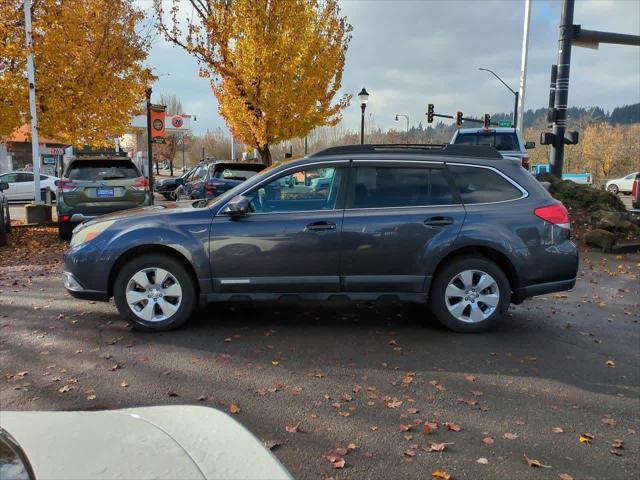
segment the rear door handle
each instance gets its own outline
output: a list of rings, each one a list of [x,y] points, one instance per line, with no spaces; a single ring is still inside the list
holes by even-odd
[[[438,216],[434,216],[424,221],[424,225],[426,226],[441,227],[448,225],[450,225],[454,223],[453,219],[450,217]]]
[[[310,231],[316,231],[335,230],[336,228],[336,224],[332,222],[322,221],[319,221],[308,224],[305,228],[305,230]]]

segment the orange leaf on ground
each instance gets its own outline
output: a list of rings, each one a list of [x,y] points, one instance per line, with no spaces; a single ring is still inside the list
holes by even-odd
[[[490,437],[486,437],[481,441],[485,444],[490,445],[494,443],[494,439]]]
[[[579,438],[579,442],[582,443],[591,444],[591,442],[593,439],[594,438],[592,434],[588,433],[582,433]]]
[[[524,453],[524,457],[527,463],[530,467],[547,468],[552,468],[551,466],[542,464],[541,462],[535,459],[531,459],[525,454]]]
[[[560,474],[559,477],[562,480],[574,480],[574,479],[571,475],[564,473],[562,474]]]
[[[514,440],[518,438],[518,435],[514,433],[505,433],[504,436],[504,438],[511,440]]]
[[[557,427],[552,427],[551,431],[554,433],[564,433],[564,432],[563,428],[559,427],[555,426]]]
[[[447,480],[452,480],[452,479],[451,475],[447,473],[443,470],[439,468],[438,469],[432,472],[432,479],[434,478],[438,479]]]
[[[230,413],[235,414],[236,414],[240,413],[241,409],[237,404],[233,403],[231,405],[230,403],[229,409]]]
[[[301,423],[302,422],[299,422],[292,426],[285,426],[285,428],[288,433],[296,433],[299,431],[299,427]]]
[[[446,422],[445,425],[448,431],[449,430],[457,432],[461,431],[461,429],[460,425],[454,423]]]

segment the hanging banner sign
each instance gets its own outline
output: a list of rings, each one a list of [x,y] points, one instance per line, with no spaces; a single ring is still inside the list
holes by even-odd
[[[166,114],[164,106],[152,105],[151,112],[151,122],[152,130],[151,134],[153,143],[157,143],[161,144],[165,143],[166,134],[165,127]]]

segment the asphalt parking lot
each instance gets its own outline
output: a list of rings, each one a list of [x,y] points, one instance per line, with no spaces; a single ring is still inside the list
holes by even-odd
[[[60,254],[65,246],[55,243],[55,228],[43,229],[0,250],[0,401],[2,410],[102,409],[165,404],[200,404],[228,411],[233,403],[241,410],[233,416],[268,444],[296,478],[428,478],[439,467],[457,479],[556,479],[565,473],[576,479],[631,479],[640,474],[640,255],[583,254],[578,285],[570,293],[536,298],[514,308],[495,331],[474,335],[453,334],[437,325],[423,308],[390,304],[317,303],[313,304],[229,304],[206,307],[181,330],[159,334],[132,333],[111,303],[91,303],[73,299],[63,291],[60,273]],[[326,454],[339,447],[347,450],[344,467],[336,470]],[[529,466],[525,456],[550,468]]]

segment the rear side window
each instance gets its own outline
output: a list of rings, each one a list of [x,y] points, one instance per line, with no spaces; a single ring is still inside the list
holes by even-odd
[[[137,168],[131,161],[123,160],[79,160],[72,163],[67,172],[67,179],[83,181],[102,180],[133,179],[142,176]]]
[[[522,192],[503,177],[494,171],[486,168],[450,165],[448,168],[459,190],[463,203],[468,204],[488,203],[511,200],[522,197]]]
[[[423,168],[369,167],[358,167],[356,173],[355,188],[353,208],[362,208],[401,207],[415,206],[446,205],[454,203],[453,197],[443,171],[439,169]]]

